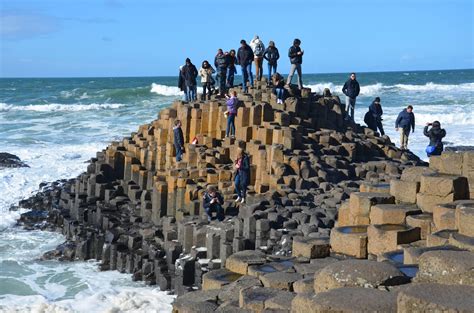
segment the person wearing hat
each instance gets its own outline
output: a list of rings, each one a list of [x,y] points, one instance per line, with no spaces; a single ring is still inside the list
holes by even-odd
[[[383,109],[382,109],[380,101],[380,97],[376,97],[372,103],[369,107],[369,111],[371,115],[372,121],[371,125],[367,125],[374,131],[377,131],[377,127],[379,129],[380,133],[383,137],[384,133],[385,135],[383,127],[382,122]]]
[[[442,140],[446,135],[446,130],[442,129],[439,121],[435,121],[432,123],[427,123],[425,127],[423,132],[425,136],[429,137],[430,142],[426,149],[427,156],[429,157],[433,155],[441,155],[444,148]],[[431,126],[431,129],[428,128]]]

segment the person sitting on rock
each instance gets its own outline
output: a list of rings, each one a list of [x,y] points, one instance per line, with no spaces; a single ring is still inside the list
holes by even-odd
[[[179,120],[175,120],[173,129],[174,139],[174,144],[176,152],[176,161],[178,162],[182,160],[182,155],[184,152],[184,138],[183,133],[181,127],[181,121]]]
[[[399,114],[396,120],[395,125],[396,131],[400,131],[400,147],[403,151],[408,149],[408,139],[410,132],[410,128],[414,133],[415,125],[415,117],[413,111],[413,106],[408,105],[406,109],[402,110]]]
[[[283,77],[279,73],[275,73],[272,77],[273,91],[277,98],[277,104],[282,104],[285,98],[285,93],[286,91],[284,87],[285,86],[285,82]]]
[[[207,215],[208,221],[212,221],[212,212],[216,212],[218,221],[223,221],[225,217],[224,211],[222,207],[224,201],[222,195],[218,193],[216,187],[212,186],[208,186],[207,190],[203,196],[203,206]]]
[[[302,75],[302,59],[304,52],[300,47],[301,41],[298,39],[294,39],[293,44],[289,49],[288,56],[290,59],[291,66],[289,74],[287,80],[287,85],[290,85],[295,71],[297,72],[298,80],[298,87],[300,90],[303,88]]]
[[[385,135],[383,127],[382,122],[383,109],[382,109],[380,101],[380,97],[376,97],[369,107],[369,111],[371,115],[372,121],[371,125],[367,125],[374,131],[377,131],[377,127],[379,129],[380,133],[383,137],[384,133]]]
[[[201,81],[203,89],[202,94],[202,100],[206,100],[206,88],[207,90],[207,98],[209,101],[211,96],[211,92],[212,74],[216,72],[215,71],[212,66],[211,66],[207,60],[203,61],[202,66],[199,71],[199,75],[201,76]]]
[[[278,50],[275,46],[275,45],[274,41],[270,41],[268,46],[264,53],[264,59],[267,60],[268,70],[268,81],[271,82],[272,80],[272,68],[274,73],[278,72],[277,71],[277,62],[280,56]]]
[[[428,157],[433,156],[441,155],[444,148],[442,140],[446,135],[446,130],[442,129],[439,121],[435,121],[432,123],[427,123],[425,127],[423,132],[425,136],[429,137],[430,141],[428,147],[427,145],[426,152]],[[431,126],[431,129],[428,127]]]
[[[237,202],[244,203],[245,201],[247,188],[249,184],[250,180],[250,162],[249,157],[242,148],[239,148],[237,158],[234,164],[236,171],[234,181],[235,187],[235,191],[237,194],[237,199],[234,201]]]
[[[237,114],[237,109],[238,103],[237,92],[233,90],[231,98],[230,97],[226,95],[227,101],[226,100],[227,110],[227,122],[226,133],[226,137],[235,137],[235,117]]]

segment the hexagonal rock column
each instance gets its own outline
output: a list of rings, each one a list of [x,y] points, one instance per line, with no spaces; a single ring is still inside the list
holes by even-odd
[[[261,312],[265,309],[274,309],[285,310],[289,311],[291,307],[291,302],[294,298],[295,294],[291,292],[269,288],[255,287],[252,287],[241,290],[239,298],[239,307],[242,309],[249,309],[255,312]]]
[[[433,282],[452,285],[457,285],[455,284],[474,286],[474,253],[467,251],[445,251],[432,251],[422,254],[419,259],[419,271],[415,278],[415,282]]]
[[[295,237],[294,239],[293,237],[292,254],[295,257],[303,257],[311,259],[316,258],[324,258],[329,256],[330,251],[329,238],[313,238]]]
[[[332,229],[330,239],[331,250],[334,252],[356,257],[357,258],[367,258],[367,226],[353,226],[337,227]]]
[[[420,228],[410,228],[404,225],[384,224],[386,225],[370,225],[367,230],[368,238],[368,253],[378,255],[380,255],[386,252],[396,250],[399,244],[403,244],[410,243],[415,241],[420,240]]]
[[[426,242],[427,247],[432,247],[445,245],[449,243],[449,239],[452,233],[454,233],[458,231],[450,230],[443,230],[441,231],[435,232],[427,235]]]
[[[297,273],[277,272],[266,274],[259,277],[264,286],[265,287],[289,291],[293,291],[293,284],[294,282],[303,278],[303,275]]]
[[[455,224],[455,217],[456,203],[447,203],[445,204],[439,204],[433,208],[433,220],[436,230],[443,230],[448,229],[452,230],[456,229]]]
[[[291,313],[304,313],[359,312],[397,312],[397,293],[368,288],[356,287],[342,288],[334,289],[316,294],[299,294],[292,300]]]
[[[449,244],[450,244],[458,248],[474,252],[474,237],[467,236],[457,233],[454,232],[450,234],[449,240]]]
[[[214,270],[207,273],[203,275],[202,280],[202,289],[205,290],[219,289],[223,286],[233,282],[243,275],[236,273],[230,271],[226,269],[217,269],[219,270]]]
[[[410,227],[416,227],[420,228],[420,237],[423,241],[424,240],[428,237],[426,236],[431,233],[431,224],[433,220],[432,214],[428,213],[424,213],[422,214],[414,215],[410,215],[406,217],[406,224]]]
[[[350,206],[350,214],[354,217],[358,217],[357,222],[358,220],[360,225],[366,225],[370,224],[369,218],[371,207],[378,204],[394,204],[395,198],[389,194],[385,193],[376,193],[352,192],[349,200]]]
[[[396,285],[407,282],[408,278],[393,265],[389,263],[364,260],[344,260],[339,262],[333,263],[327,266],[315,274],[314,283],[314,288],[315,292],[323,292],[332,289],[344,287],[357,287],[376,288],[379,286]]]
[[[474,287],[468,286],[448,286],[441,284],[428,283],[430,284],[412,284],[399,292],[397,299],[398,312],[473,312],[474,308]]]
[[[474,207],[471,207],[467,205],[460,205],[456,207],[455,216],[455,225],[457,229],[458,229],[460,234],[467,236],[474,237]]]
[[[245,275],[247,274],[248,267],[251,265],[258,265],[262,264],[266,262],[266,256],[263,252],[256,250],[243,250],[245,251],[236,252],[226,259],[225,267],[229,270],[233,272]]]
[[[370,214],[370,220],[371,224],[405,224],[407,216],[421,213],[421,211],[416,205],[410,204],[380,204],[372,207]]]
[[[183,296],[177,298],[173,304],[172,313],[203,313],[212,312],[216,310],[218,306],[216,302],[217,297],[219,290],[214,290],[204,291],[201,290],[197,291],[188,293]]]
[[[425,174],[421,176],[421,182],[420,193],[417,194],[417,205],[425,212],[433,212],[434,207],[439,204],[448,203],[457,200],[469,199],[468,181],[465,177],[441,174]]]
[[[417,194],[420,188],[420,183],[415,181],[407,181],[392,179],[390,182],[390,194],[394,196],[398,202],[410,203],[412,204],[416,203]]]

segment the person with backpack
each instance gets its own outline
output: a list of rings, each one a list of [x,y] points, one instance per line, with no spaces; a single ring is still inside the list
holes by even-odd
[[[244,39],[240,41],[241,46],[238,50],[237,55],[237,59],[238,63],[241,67],[242,71],[243,87],[244,92],[248,92],[247,82],[248,83],[250,79],[251,86],[253,87],[253,78],[251,70],[251,65],[254,58],[253,52],[250,46],[249,47]]]
[[[227,108],[227,112],[226,110],[227,116],[226,138],[227,137],[235,137],[235,117],[237,114],[237,109],[238,103],[237,92],[234,90],[231,97],[227,96],[226,95],[227,100],[226,102]]]
[[[444,149],[442,140],[446,135],[446,130],[442,129],[439,121],[435,121],[432,123],[427,123],[425,127],[423,132],[425,136],[429,137],[430,142],[426,149],[427,157],[441,155]],[[431,126],[431,129],[428,128]]]
[[[235,187],[235,191],[237,194],[237,198],[235,202],[245,203],[246,191],[248,186],[250,182],[250,163],[249,156],[245,152],[243,148],[239,148],[237,158],[235,162],[234,161],[234,166],[236,170],[234,181]]]
[[[225,95],[226,89],[226,82],[228,63],[228,55],[225,54],[222,49],[218,49],[217,56],[216,54],[215,60],[215,64],[217,71],[219,79],[219,93],[222,97]]]
[[[287,79],[287,85],[291,85],[292,78],[296,70],[298,77],[298,87],[300,90],[303,88],[302,75],[302,69],[301,67],[302,63],[302,59],[304,52],[300,47],[301,42],[298,38],[294,39],[293,44],[289,49],[288,56],[290,60],[291,65],[290,72]]]
[[[207,92],[207,99],[210,100],[211,94],[212,74],[216,72],[215,71],[213,67],[211,66],[207,60],[203,61],[202,65],[199,71],[199,75],[201,76],[201,81],[203,89],[202,94],[202,100],[206,100],[206,90]]]
[[[198,72],[196,68],[189,58],[185,59],[185,64],[182,70],[183,74],[184,82],[185,83],[187,96],[186,97],[187,101],[195,101],[196,99],[196,94],[197,88],[196,79],[198,75]]]
[[[360,92],[360,86],[357,80],[356,79],[356,75],[355,73],[351,73],[350,77],[345,83],[342,89],[342,91],[346,96],[346,117],[351,120],[354,121],[354,115],[356,99]]]
[[[380,97],[376,97],[369,107],[369,112],[368,112],[370,117],[369,119],[369,123],[366,122],[369,128],[373,130],[373,131],[377,131],[377,127],[379,129],[380,133],[383,137],[384,133],[385,135],[383,127],[382,122],[383,109],[382,109],[380,101]]]
[[[173,130],[174,144],[176,152],[176,161],[178,162],[182,160],[182,155],[184,152],[184,138],[183,133],[181,127],[181,121],[179,120],[175,120]]]
[[[232,88],[234,84],[234,77],[237,72],[235,64],[236,65],[237,64],[236,51],[233,49],[229,51],[228,60],[229,64],[228,69],[228,73],[227,80],[226,85],[227,83],[227,88]]]
[[[413,106],[408,105],[406,109],[402,110],[399,114],[395,122],[396,131],[400,131],[400,147],[403,151],[408,149],[408,139],[410,132],[410,128],[414,133],[415,127],[415,117],[413,111]]]
[[[274,73],[278,72],[277,71],[277,62],[280,56],[279,53],[278,49],[275,47],[275,43],[272,41],[270,41],[268,46],[264,53],[264,58],[267,62],[268,68],[268,81],[271,82],[272,80],[272,68]]]
[[[251,40],[250,45],[254,54],[254,58],[256,70],[256,80],[260,81],[263,73],[263,60],[265,49],[265,47],[263,43],[259,38],[259,36],[255,35],[255,37]]]

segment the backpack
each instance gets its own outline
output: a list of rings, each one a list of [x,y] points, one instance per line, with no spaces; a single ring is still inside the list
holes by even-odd
[[[373,122],[373,118],[371,113],[369,110],[364,116],[364,121],[368,127],[371,127]]]
[[[262,42],[260,41],[255,47],[254,55],[255,53],[255,55],[261,57],[259,56],[263,56],[264,52],[264,48]]]

